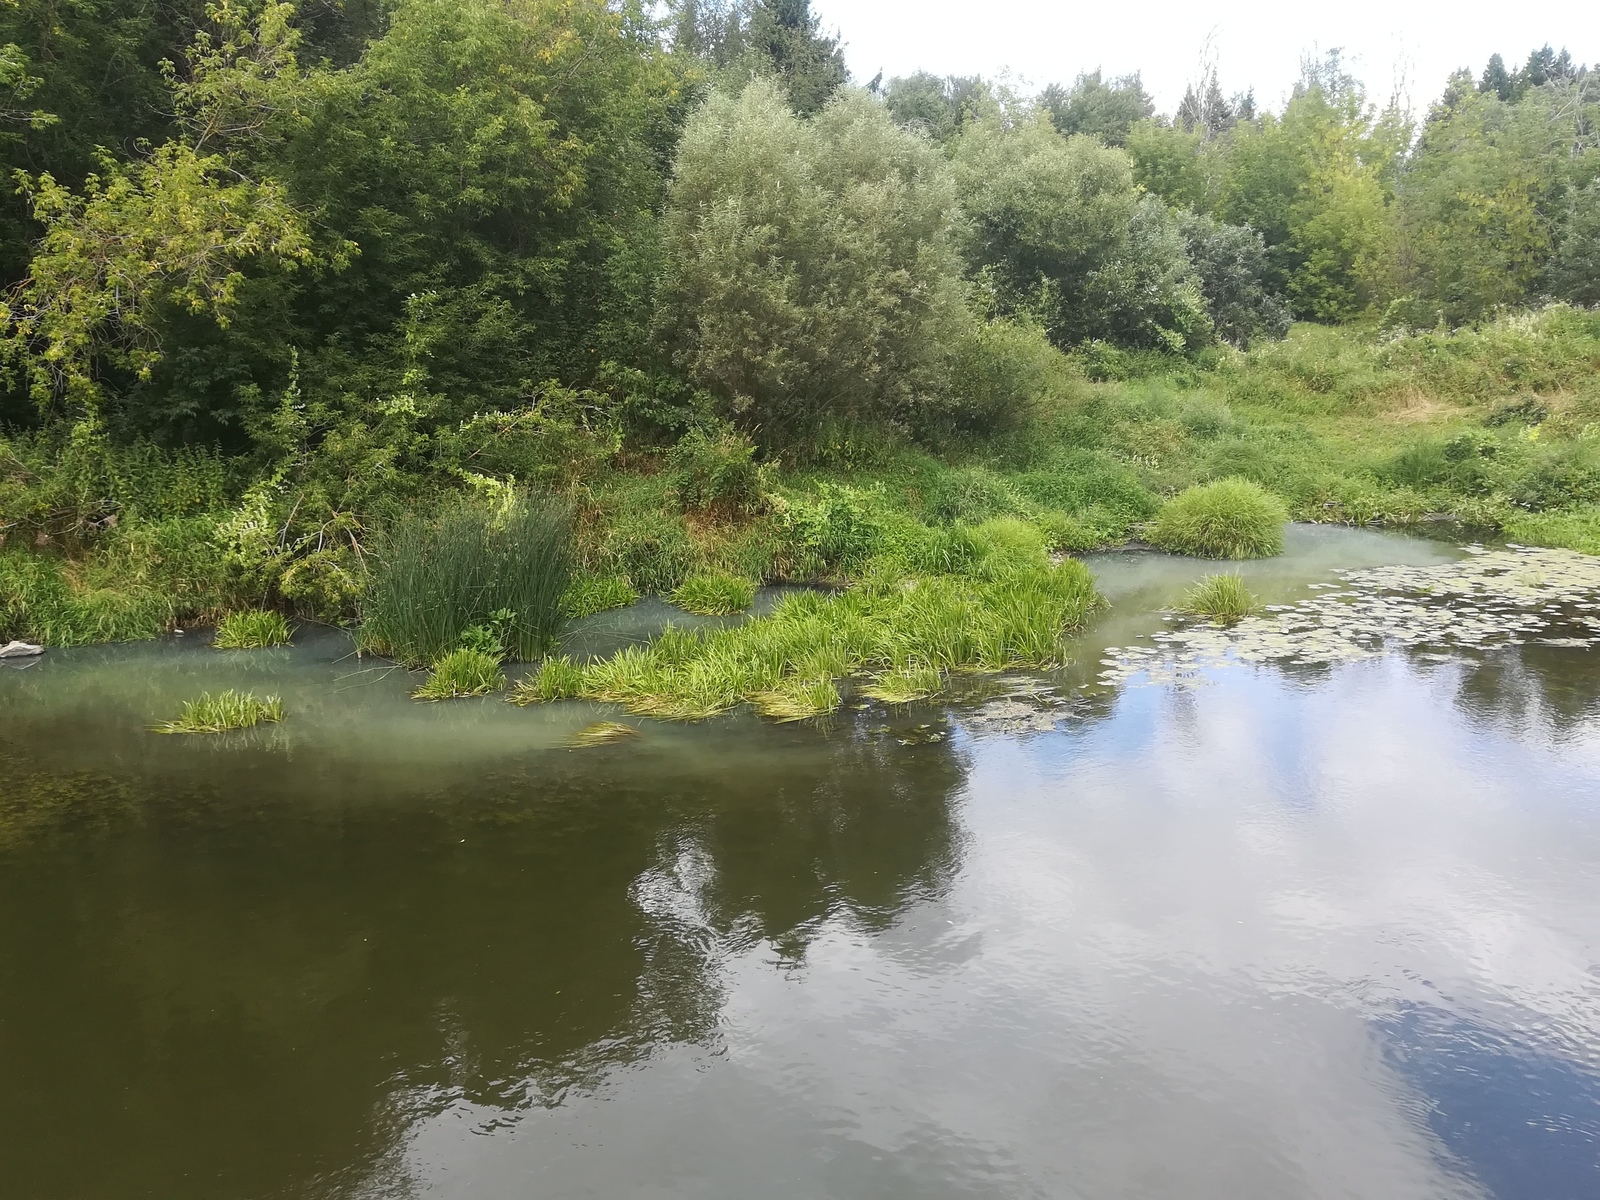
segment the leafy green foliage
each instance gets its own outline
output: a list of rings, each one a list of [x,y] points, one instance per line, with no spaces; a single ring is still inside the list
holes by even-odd
[[[767,486],[766,473],[754,459],[756,448],[749,438],[731,429],[712,431],[697,427],[687,432],[668,452],[667,464],[674,492],[680,505],[687,510],[721,509],[726,511],[749,513],[760,507]]]
[[[254,649],[288,644],[291,639],[291,631],[285,618],[277,612],[258,610],[229,612],[217,625],[212,643],[215,649]]]
[[[1283,552],[1283,525],[1289,516],[1280,501],[1255,483],[1242,479],[1226,479],[1188,489],[1164,505],[1146,536],[1153,545],[1170,552],[1201,557],[1241,559],[1273,556]]]
[[[914,416],[919,396],[939,389],[944,362],[940,349],[969,318],[961,304],[951,243],[955,198],[945,159],[923,139],[901,130],[871,96],[847,89],[808,122],[795,117],[772,85],[757,79],[736,96],[714,94],[689,123],[681,141],[664,233],[667,265],[662,287],[661,328],[678,364],[694,382],[716,396],[724,416],[770,444],[797,439],[830,419],[867,420]]]

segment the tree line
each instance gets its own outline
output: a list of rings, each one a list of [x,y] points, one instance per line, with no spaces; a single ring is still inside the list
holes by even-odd
[[[1200,354],[1282,335],[1293,319],[1434,328],[1545,300],[1600,304],[1600,73],[1544,47],[1513,70],[1496,55],[1479,76],[1459,72],[1422,118],[1374,101],[1334,55],[1308,61],[1281,112],[1225,92],[1213,71],[1168,115],[1158,114],[1140,79],[1090,73],[1026,96],[981,79],[919,75],[857,84],[806,0],[678,0],[659,10],[628,0],[19,0],[0,8],[0,154],[11,185],[0,198],[0,266],[6,280],[0,419],[12,431],[87,430],[114,440],[218,446],[263,478],[298,480],[335,513],[443,470],[533,482],[607,439],[665,445],[692,428],[736,426],[767,448],[802,444],[839,425],[890,424],[926,437],[992,431],[1008,422],[1056,352]]]

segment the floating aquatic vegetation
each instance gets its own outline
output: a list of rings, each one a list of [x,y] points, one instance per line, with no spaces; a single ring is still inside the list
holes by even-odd
[[[1265,615],[1247,618],[1230,628],[1197,626],[1155,635],[1156,646],[1110,647],[1099,679],[1108,684],[1139,678],[1148,683],[1166,683],[1190,679],[1201,669],[1268,662],[1320,667],[1377,656],[1392,647],[1486,649],[1529,642],[1577,648],[1600,644],[1600,620],[1591,614],[1600,608],[1600,558],[1570,551],[1515,546],[1493,551],[1469,545],[1465,560],[1432,566],[1395,566],[1339,572],[1343,584],[1312,585],[1320,594],[1297,605],[1270,605]]]
[[[963,715],[964,722],[986,732],[1023,733],[1032,732],[1045,732],[1053,730],[1066,714],[1062,711],[1043,707],[1021,700],[1008,698],[991,701],[975,711]]]
[[[250,728],[262,723],[282,722],[284,712],[281,698],[274,696],[259,698],[252,694],[228,690],[214,696],[206,692],[195,700],[186,702],[178,718],[156,725],[153,731],[164,734],[214,734]]]

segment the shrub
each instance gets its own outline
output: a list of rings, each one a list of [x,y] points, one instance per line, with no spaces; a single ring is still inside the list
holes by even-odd
[[[765,471],[754,461],[755,445],[747,437],[731,429],[713,432],[698,428],[685,433],[667,454],[668,470],[679,506],[687,510],[719,509],[750,513],[759,509],[766,486]]]
[[[778,513],[795,558],[795,573],[801,575],[819,574],[832,570],[847,570],[862,563],[877,547],[884,525],[878,498],[873,493],[844,485],[823,483],[812,496],[788,499],[778,506]]]
[[[1249,480],[1233,478],[1190,488],[1165,504],[1146,535],[1152,544],[1168,552],[1199,557],[1240,559],[1272,556],[1283,552],[1283,526],[1289,517],[1281,501]]]
[[[523,498],[498,512],[469,503],[458,503],[432,519],[414,513],[399,520],[379,542],[357,642],[364,650],[390,656],[410,664],[434,661],[458,646],[465,629],[487,623],[497,612],[506,611],[503,651],[515,657],[531,661],[553,642],[562,622],[561,604],[570,571],[570,521],[564,508]]]
[[[670,512],[645,510],[621,513],[607,533],[601,556],[608,566],[622,575],[640,594],[662,594],[672,591],[694,567],[697,558],[696,549],[680,517]]]
[[[157,726],[154,731],[165,734],[218,733],[248,728],[264,723],[275,723],[283,720],[283,709],[280,697],[259,698],[251,694],[228,690],[213,697],[209,692],[185,704],[178,718]]]
[[[262,648],[287,644],[291,639],[290,629],[284,617],[275,611],[247,610],[228,613],[216,627],[212,644],[215,649],[243,649]]]
[[[1180,606],[1182,611],[1224,623],[1233,623],[1261,610],[1261,605],[1257,597],[1249,591],[1241,577],[1235,574],[1216,574],[1206,576],[1186,593]]]
[[[412,693],[413,698],[430,701],[482,695],[504,686],[505,680],[498,658],[479,649],[463,647],[446,654],[435,662],[430,675],[423,685]]]
[[[728,615],[746,610],[754,600],[756,588],[749,580],[721,573],[709,573],[690,576],[671,594],[673,604],[690,612],[705,615]]]
[[[562,614],[569,619],[577,619],[607,610],[630,606],[638,601],[639,594],[625,577],[584,575],[572,580],[562,598],[561,605]]]

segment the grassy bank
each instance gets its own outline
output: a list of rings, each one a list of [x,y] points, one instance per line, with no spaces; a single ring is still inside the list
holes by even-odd
[[[431,663],[503,612],[505,650],[526,659],[548,643],[560,621],[654,593],[704,612],[742,608],[753,584],[789,580],[857,585],[845,598],[798,600],[775,616],[763,649],[718,636],[665,645],[605,678],[586,667],[582,693],[642,703],[635,673],[673,674],[661,692],[673,712],[712,711],[734,697],[812,690],[798,708],[827,707],[826,679],[854,670],[942,670],[1011,655],[1028,662],[1044,651],[1003,643],[920,657],[893,644],[887,629],[934,614],[1004,606],[997,560],[1080,552],[1181,527],[1172,498],[1199,484],[1246,480],[1296,520],[1403,526],[1447,518],[1522,542],[1600,552],[1600,312],[1556,307],[1454,332],[1403,335],[1306,325],[1246,353],[1216,348],[1195,360],[1098,348],[1052,357],[1009,427],[982,437],[952,432],[936,445],[914,442],[889,428],[831,428],[764,461],[731,429],[636,442],[601,420],[557,438],[517,442],[521,470],[496,476],[422,467],[333,496],[326,472],[294,475],[206,453],[122,446],[82,426],[66,440],[10,438],[0,448],[0,635],[63,645],[144,637],[232,610],[263,608],[339,621],[372,616],[366,640],[375,649],[405,646],[407,660]],[[785,632],[822,619],[815,604],[841,605],[831,616],[875,630],[829,641],[812,669]],[[506,507],[518,479],[543,479],[562,515]],[[524,576],[491,568],[505,556],[544,564]],[[509,448],[474,449],[477,465],[512,461]],[[747,652],[768,665],[726,670],[715,662]],[[464,569],[438,574],[441,545]],[[1271,537],[1239,546],[1270,553]],[[885,582],[924,581],[908,593]]]

